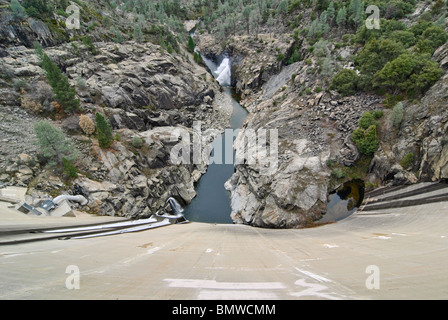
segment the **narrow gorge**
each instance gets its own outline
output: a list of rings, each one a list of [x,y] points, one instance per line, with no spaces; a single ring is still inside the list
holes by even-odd
[[[361,205],[363,193],[381,187],[447,180],[447,133],[448,115],[446,109],[448,40],[445,7],[437,2],[414,1],[378,2],[378,9],[383,13],[380,30],[369,29],[363,14],[366,4],[359,1],[251,1],[247,3],[222,1],[143,1],[140,6],[133,1],[107,3],[75,2],[81,19],[79,28],[71,28],[65,1],[13,1],[5,2],[0,8],[0,59],[3,76],[0,80],[1,131],[0,186],[27,187],[29,200],[35,204],[43,198],[79,194],[89,200],[87,205],[74,204],[76,209],[97,215],[116,216],[135,219],[149,216],[173,197],[183,206],[189,220],[219,223],[235,223],[268,228],[297,228],[310,227],[341,219]],[[276,153],[275,166],[259,162],[208,164],[208,146],[214,139],[216,147],[211,158],[227,157],[225,129],[233,130],[235,158],[250,147],[249,134],[273,130],[262,145]],[[45,143],[35,143],[36,125],[46,121],[63,140],[53,155]],[[192,150],[196,139],[201,139],[201,159],[184,164],[173,163],[171,156],[174,149]],[[388,81],[393,70],[400,70],[401,83]]]

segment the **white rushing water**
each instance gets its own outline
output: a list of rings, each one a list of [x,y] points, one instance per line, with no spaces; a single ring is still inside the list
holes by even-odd
[[[231,85],[231,61],[229,57],[225,57],[222,61],[218,67],[217,64],[211,60],[203,56],[203,60],[208,67],[212,73],[214,77],[219,83],[221,86],[226,87]]]
[[[222,62],[216,71],[214,72],[216,80],[220,83],[221,86],[230,86],[231,84],[231,65],[230,60],[228,57],[224,58]]]

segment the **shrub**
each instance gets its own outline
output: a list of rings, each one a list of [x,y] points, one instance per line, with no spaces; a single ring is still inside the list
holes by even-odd
[[[81,39],[82,42],[93,55],[96,55],[98,52],[94,44],[93,45],[93,40],[91,36],[85,35],[87,36],[82,36]]]
[[[379,140],[377,136],[377,130],[376,125],[372,125],[366,130],[359,128],[354,131],[352,135],[352,140],[355,144],[361,153],[366,155],[370,155],[374,153],[378,150],[379,146]]]
[[[383,69],[375,74],[373,82],[374,87],[384,89],[396,94],[400,92],[406,93],[411,95],[424,93],[428,89],[441,77],[442,71],[437,62],[433,61],[426,55],[421,55],[406,53],[404,53],[394,60],[386,64]]]
[[[194,61],[198,64],[204,64],[202,57],[200,53],[195,52],[193,53]]]
[[[404,168],[402,169],[407,169],[414,165],[414,155],[413,153],[409,153],[401,160],[400,165]]]
[[[398,129],[402,121],[403,117],[403,104],[400,102],[396,104],[392,111],[390,115],[390,122],[392,126]]]
[[[132,142],[132,146],[136,148],[141,148],[144,144],[145,141],[141,138],[137,136],[134,136]]]
[[[375,119],[379,119],[383,117],[384,113],[382,110],[375,110],[373,113],[373,115]]]
[[[339,168],[334,168],[336,169],[333,169],[331,174],[333,174],[331,175],[337,179],[341,179],[346,177],[346,172],[343,170]]]
[[[87,115],[82,115],[80,116],[79,125],[83,131],[86,135],[90,135],[94,134],[96,129],[95,124]]]
[[[392,32],[390,36],[391,41],[392,40],[401,42],[404,46],[406,48],[408,48],[416,43],[416,39],[413,33],[409,31],[399,30],[395,30],[397,31]]]
[[[448,34],[442,28],[438,27],[428,27],[423,33],[423,38],[429,40],[432,45],[433,48],[435,49],[441,46],[447,42],[448,38]]]
[[[358,125],[361,129],[366,130],[370,127],[377,124],[376,123],[375,118],[372,112],[364,112],[358,123]]]
[[[344,69],[338,73],[332,80],[331,89],[335,89],[336,90],[340,93],[344,95],[350,95],[354,94],[357,88],[358,84],[358,77],[357,73],[353,70],[349,69]]]
[[[47,17],[54,12],[50,9],[50,7],[45,0],[25,0],[21,3],[27,10],[28,14],[33,17],[40,19],[42,19],[42,17]]]
[[[13,17],[19,20],[23,20],[28,16],[25,9],[18,1],[19,0],[12,0],[10,6],[10,7],[12,11]]]
[[[279,53],[277,57],[277,61],[280,62],[281,62],[285,59],[285,55],[283,53]]]
[[[73,161],[76,157],[76,152],[72,143],[71,140],[67,139],[64,133],[59,129],[53,126],[49,123],[43,120],[38,122],[34,124],[34,129],[37,139],[37,143],[39,147],[40,153],[40,158],[44,160],[50,164],[48,165],[62,165],[62,159],[65,158],[70,161]]]
[[[288,66],[290,64],[292,64],[299,61],[300,59],[300,53],[299,53],[297,48],[295,47],[294,46],[293,52],[287,62]]]
[[[96,117],[95,117],[97,129],[97,136],[100,148],[109,148],[114,140],[112,132],[112,129],[109,123],[109,122],[104,115],[100,113],[96,113]]]
[[[432,22],[428,21],[421,20],[416,24],[414,25],[409,29],[416,37],[422,35],[425,31],[425,30],[433,26]]]
[[[79,89],[84,90],[88,87],[87,86],[86,82],[82,77],[78,77],[76,80],[77,85]]]
[[[48,105],[53,101],[54,95],[54,94],[50,85],[49,85],[44,81],[39,81],[32,86],[32,94],[35,100],[43,105]]]
[[[24,109],[33,113],[38,114],[42,112],[42,105],[31,98],[31,97],[27,95],[22,98],[21,105]]]
[[[387,62],[391,61],[397,57],[404,52],[404,48],[401,42],[399,42],[387,39],[383,39],[379,40],[375,39],[368,42],[361,51],[356,58],[355,62],[359,67],[362,73],[370,76],[374,74],[385,66]]]
[[[144,38],[141,26],[138,24],[134,27],[133,36],[134,40],[138,43],[142,43],[144,40]]]
[[[15,80],[13,84],[13,86],[16,90],[21,92],[23,90],[28,91],[30,89],[30,85],[25,81],[20,79],[21,80]]]

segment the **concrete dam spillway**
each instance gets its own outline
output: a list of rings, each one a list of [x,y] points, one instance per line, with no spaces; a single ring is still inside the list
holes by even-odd
[[[20,215],[0,201],[0,210],[3,218],[0,225],[0,299],[163,299],[200,300],[284,300],[307,299],[339,300],[380,299],[447,299],[448,231],[448,184],[429,183],[424,184],[381,189],[366,195],[366,200],[361,209],[342,221],[317,228],[278,230],[256,228],[242,225],[201,223],[176,224],[147,231],[94,238],[40,241],[4,244],[9,240],[21,237],[39,237],[40,233],[30,233],[31,229],[63,227],[75,220],[51,218],[41,219]],[[66,286],[68,266],[79,271],[80,287],[76,290]],[[81,224],[118,221],[113,217],[79,218],[75,222]]]

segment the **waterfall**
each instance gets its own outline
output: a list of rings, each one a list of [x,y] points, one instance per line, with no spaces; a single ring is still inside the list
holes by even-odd
[[[231,84],[231,65],[230,60],[227,56],[226,58],[224,58],[220,65],[214,73],[216,79],[220,84],[222,86],[230,86]]]

